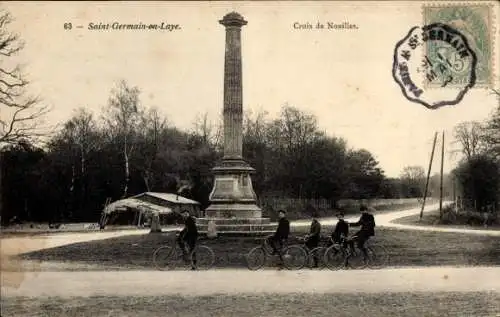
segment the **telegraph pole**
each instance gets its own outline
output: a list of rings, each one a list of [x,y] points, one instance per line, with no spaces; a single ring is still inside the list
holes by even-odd
[[[424,194],[423,201],[420,214],[420,220],[422,219],[426,201],[428,188],[429,184],[430,176],[432,165],[435,148],[436,143],[437,139],[438,132],[435,132],[433,144],[430,161],[429,164],[427,177],[425,189]]]

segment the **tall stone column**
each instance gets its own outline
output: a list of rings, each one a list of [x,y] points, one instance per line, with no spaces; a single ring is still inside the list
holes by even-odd
[[[241,15],[235,12],[231,12],[218,22],[226,28],[225,53],[223,110],[224,124],[224,154],[222,159],[213,170],[215,176],[213,189],[210,195],[211,205],[206,209],[207,218],[260,218],[262,214],[261,210],[256,204],[256,196],[253,189],[250,174],[256,171],[243,159],[242,151],[243,117],[242,96],[242,66],[241,43],[241,28],[248,23]]]
[[[241,27],[247,24],[241,15],[234,13],[230,13],[218,22],[226,27],[226,41],[224,75],[224,105],[223,109],[224,121],[224,159],[242,159],[242,74],[241,41]]]

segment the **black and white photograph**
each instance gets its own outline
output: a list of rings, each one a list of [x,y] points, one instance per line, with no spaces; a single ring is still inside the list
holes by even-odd
[[[108,317],[199,316],[278,317],[304,316],[375,317],[500,317],[500,3],[495,1],[5,1],[0,4],[0,317]]]

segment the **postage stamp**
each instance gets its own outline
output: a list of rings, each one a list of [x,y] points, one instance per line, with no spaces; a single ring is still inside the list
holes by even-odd
[[[458,104],[470,88],[474,87],[476,80],[477,57],[475,53],[469,46],[466,37],[454,28],[442,23],[435,23],[421,27],[413,27],[402,40],[397,43],[394,52],[392,74],[394,79],[401,89],[404,96],[410,101],[418,103],[430,109],[436,109],[443,106]],[[440,87],[442,89],[429,89],[430,84]],[[449,85],[453,85],[453,89],[448,89]]]
[[[493,83],[495,66],[494,35],[497,30],[494,21],[494,9],[493,5],[486,2],[474,3],[455,3],[451,2],[446,4],[429,4],[423,6],[423,25],[429,25],[435,23],[443,23],[453,28],[462,34],[467,40],[469,46],[475,53],[477,58],[476,73],[476,87],[490,87]],[[442,56],[448,56],[451,60],[453,57],[449,49],[445,44],[438,42],[427,42],[425,49],[430,59],[437,58],[437,52]],[[463,85],[467,80],[467,76],[468,70],[458,63],[454,69],[455,73],[452,81],[446,86],[450,88]],[[426,82],[427,88],[435,88],[440,87],[441,83],[437,81]]]

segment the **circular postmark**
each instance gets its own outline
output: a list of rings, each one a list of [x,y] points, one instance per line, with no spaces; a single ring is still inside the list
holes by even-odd
[[[472,51],[463,35],[448,25],[440,23],[435,23],[422,27],[414,27],[409,31],[407,36],[397,43],[394,52],[392,74],[394,79],[400,87],[405,97],[410,101],[418,103],[430,109],[436,109],[443,106],[458,104],[463,98],[467,91],[475,85],[477,59],[476,54]]]

